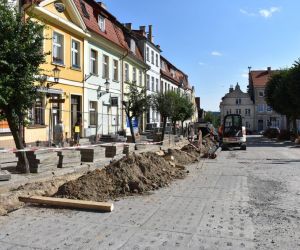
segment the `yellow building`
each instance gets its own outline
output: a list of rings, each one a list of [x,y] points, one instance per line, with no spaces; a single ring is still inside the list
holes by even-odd
[[[29,113],[28,125],[25,130],[25,142],[30,143],[38,141],[49,142],[53,141],[53,130],[56,124],[61,120],[64,126],[64,138],[71,138],[75,123],[79,121],[81,124],[83,105],[83,93],[84,71],[83,63],[84,53],[83,43],[84,39],[87,35],[85,25],[77,9],[72,0],[52,1],[54,0],[46,0],[32,6],[24,6],[27,15],[30,15],[45,25],[44,34],[44,52],[49,52],[46,57],[46,63],[41,66],[42,71],[40,77],[42,85],[39,89],[40,95],[37,99],[33,108]]]

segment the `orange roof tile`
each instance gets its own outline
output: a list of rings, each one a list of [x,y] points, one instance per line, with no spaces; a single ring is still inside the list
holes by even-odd
[[[255,71],[250,71],[250,76],[252,80],[254,88],[255,87],[265,87],[269,79],[277,70],[253,70]]]

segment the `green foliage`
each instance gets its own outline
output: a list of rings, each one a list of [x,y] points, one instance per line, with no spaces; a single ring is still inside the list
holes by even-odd
[[[173,104],[174,105],[171,109],[172,113],[170,117],[173,122],[179,121],[183,122],[188,119],[191,118],[194,112],[194,107],[192,101],[191,103],[187,97],[176,92],[172,92]]]
[[[221,123],[220,118],[220,114],[218,112],[214,112],[208,111],[205,116],[204,119],[205,122],[210,122],[208,123],[214,124],[212,125],[216,128],[219,127]]]
[[[7,119],[11,130],[13,134],[19,129],[19,125],[22,121],[24,115],[28,109],[32,107],[34,101],[36,96],[35,76],[39,74],[39,65],[44,62],[44,55],[42,50],[43,42],[43,26],[34,21],[29,18],[25,20],[16,10],[10,8],[6,0],[0,0],[0,73],[0,109],[2,113],[1,117]],[[16,141],[16,134],[14,137],[17,148],[21,147]]]
[[[130,84],[129,85],[129,90],[127,94],[126,95],[126,101],[123,101],[122,105],[123,104],[126,115],[129,121],[130,129],[132,137],[133,142],[135,143],[135,138],[132,123],[132,119],[135,118],[137,119],[141,117],[143,113],[149,109],[151,101],[151,97],[146,95],[146,88],[141,88],[137,86],[135,82]]]

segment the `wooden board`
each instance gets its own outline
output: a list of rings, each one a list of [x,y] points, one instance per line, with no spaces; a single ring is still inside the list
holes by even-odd
[[[78,200],[62,198],[47,197],[41,196],[28,196],[26,197],[19,197],[19,201],[31,203],[44,204],[49,205],[66,207],[83,209],[94,210],[109,212],[111,212],[112,211],[114,207],[112,203],[104,202],[86,201],[82,200]]]

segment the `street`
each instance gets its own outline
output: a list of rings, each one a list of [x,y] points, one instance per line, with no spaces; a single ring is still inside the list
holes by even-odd
[[[129,197],[114,202],[115,210],[111,213],[104,213],[52,208],[39,206],[27,206],[8,215],[0,217],[0,249],[181,249],[300,249],[300,148],[286,143],[272,142],[261,137],[249,136],[247,150],[233,150],[219,152],[217,159],[204,159],[189,167],[189,175],[183,180],[177,180],[169,187],[161,189],[149,195]]]

